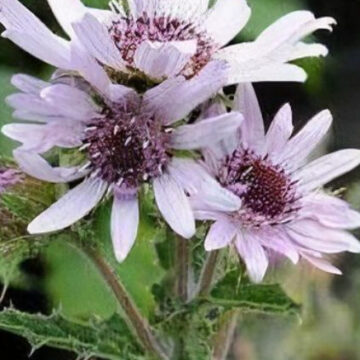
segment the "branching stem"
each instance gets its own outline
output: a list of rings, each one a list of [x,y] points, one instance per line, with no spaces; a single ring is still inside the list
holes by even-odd
[[[92,260],[102,275],[107,284],[112,291],[114,295],[127,317],[128,322],[135,332],[144,349],[158,358],[162,360],[169,360],[169,357],[164,350],[155,337],[150,326],[145,318],[143,318],[133,301],[130,297],[122,283],[121,283],[111,267],[100,254],[93,250],[85,249],[86,252]]]
[[[221,327],[216,337],[215,342],[212,358],[212,360],[226,360],[232,343],[233,341],[235,332],[239,317],[239,310],[235,310],[228,314],[228,318]]]
[[[202,297],[206,297],[210,293],[212,286],[217,263],[220,256],[220,251],[213,251],[209,253],[202,269],[198,286],[198,296]]]
[[[184,239],[180,236],[176,236],[176,286],[176,294],[183,302],[187,302],[188,298],[188,291],[189,269],[189,245],[188,240]]]

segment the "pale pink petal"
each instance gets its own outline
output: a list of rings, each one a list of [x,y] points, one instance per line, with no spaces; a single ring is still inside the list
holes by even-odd
[[[237,112],[232,112],[230,113],[224,114],[217,117],[207,119],[206,121],[202,121],[194,124],[181,126],[175,129],[171,136],[171,146],[176,149],[190,150],[204,148],[216,143],[234,134],[239,128],[243,120],[243,118],[241,114]]]
[[[54,66],[67,69],[71,68],[69,47],[68,42],[52,33],[42,22],[17,0],[1,0],[0,5],[0,21],[6,29],[2,36],[10,39],[16,44],[34,56]]]
[[[292,111],[290,105],[286,103],[279,111],[272,122],[268,131],[266,135],[266,152],[271,158],[275,160],[278,156],[283,154],[284,148],[290,137],[293,131],[292,116]]]
[[[67,228],[91,212],[91,211],[100,201],[106,192],[107,184],[98,179],[86,179],[81,184],[67,192],[63,197],[42,213],[29,224],[28,228],[29,234],[40,234],[53,232]]]
[[[333,118],[329,110],[324,110],[311,119],[296,136],[289,140],[282,153],[278,157],[278,162],[286,162],[291,169],[295,169],[304,163],[306,159],[328,132],[331,126]]]
[[[171,174],[186,191],[190,195],[196,196],[200,197],[204,205],[204,210],[227,211],[237,211],[241,206],[241,202],[240,198],[224,188],[203,168],[192,160],[174,158],[172,162],[169,166],[169,171]]]
[[[322,224],[328,227],[343,229],[355,229],[360,227],[360,213],[350,208],[350,205],[346,202],[338,198],[326,194],[322,192],[317,192],[309,194],[309,195],[301,200],[302,206],[300,213],[301,216],[318,220]]]
[[[205,20],[203,24],[207,32],[217,44],[220,47],[226,44],[236,36],[243,28],[249,20],[251,13],[251,9],[247,4],[246,0],[237,0],[233,1],[225,0],[218,0],[205,17]]]
[[[57,20],[62,27],[66,33],[72,37],[74,36],[74,32],[72,27],[72,23],[81,19],[88,12],[92,14],[96,17],[101,21],[107,17],[111,17],[112,13],[109,11],[97,9],[93,9],[85,7],[83,3],[79,0],[47,0]]]
[[[297,243],[307,248],[324,253],[337,253],[347,251],[356,253],[360,252],[360,243],[353,235],[345,231],[330,228],[320,224],[319,222],[309,219],[303,219],[287,224],[286,230],[290,237]]]
[[[31,176],[40,180],[55,183],[64,183],[80,179],[86,176],[88,173],[80,171],[79,167],[64,168],[60,167],[53,167],[43,158],[39,154],[32,152],[26,151],[22,151],[18,149],[13,152],[14,158],[18,164],[21,170]]]
[[[227,67],[225,63],[216,61],[208,64],[204,69],[200,71],[198,75],[189,80],[182,77],[173,78],[165,81],[160,85],[146,92],[144,99],[144,111],[148,111],[155,114],[159,118],[167,125],[182,119],[192,111],[196,107],[216,94],[222,87],[226,81]]]
[[[95,58],[91,56],[83,46],[77,41],[71,41],[71,59],[72,63],[79,73],[93,86],[101,93],[106,95],[109,91],[109,87],[111,86],[111,81],[105,71],[103,67],[99,64]]]
[[[191,238],[195,233],[195,221],[188,198],[187,198],[183,189],[177,181],[173,177],[165,173],[160,177],[155,179],[153,184],[156,202],[162,215],[170,227],[178,234],[187,239]]]
[[[29,124],[10,124],[6,125],[2,128],[2,132],[8,137],[23,144],[22,148],[23,150],[34,151],[41,153],[43,153],[56,146],[67,148],[72,148],[81,146],[82,142],[82,137],[84,128],[81,124],[73,121],[63,119],[60,121],[55,121],[45,125]]]
[[[23,92],[31,94],[38,95],[42,89],[49,86],[51,84],[49,83],[34,77],[24,74],[17,74],[12,77],[11,82],[13,86],[14,86]]]
[[[17,110],[19,110],[22,114],[26,113],[40,116],[58,116],[60,115],[59,111],[52,106],[52,105],[47,103],[37,95],[33,94],[17,93],[18,94],[13,94],[9,96],[5,99],[7,104]]]
[[[265,132],[263,119],[257,97],[253,87],[251,84],[242,84],[238,86],[235,96],[234,103],[234,109],[242,113],[244,117],[244,121],[241,129],[243,145],[261,154],[263,152],[265,141]]]
[[[196,40],[191,40],[187,41],[171,41],[166,43],[145,41],[138,47],[135,53],[134,61],[137,68],[149,76],[154,79],[162,79],[178,75],[195,53],[197,48],[197,44]]]
[[[126,70],[121,55],[109,33],[106,25],[99,22],[96,17],[88,13],[82,18],[82,20],[73,24],[73,28],[79,40],[89,52],[92,55],[100,62],[113,68],[119,70]]]
[[[327,261],[323,259],[311,256],[306,254],[302,254],[303,257],[314,266],[318,268],[323,271],[333,274],[338,275],[342,275],[342,274],[341,270],[340,270],[331,264]]]
[[[297,264],[299,260],[299,254],[297,250],[295,245],[293,244],[291,240],[281,227],[278,228],[276,227],[269,226],[259,231],[259,233],[257,237],[261,244],[265,247],[275,251],[276,252],[282,254],[287,257],[295,264]]]
[[[236,227],[229,221],[223,220],[219,220],[212,225],[206,237],[205,242],[205,250],[210,251],[217,250],[225,247],[230,244],[235,237],[236,233]]]
[[[322,157],[312,162],[296,172],[294,176],[300,181],[300,187],[302,191],[308,192],[324,185],[338,177],[356,168],[360,163],[360,150],[354,149],[348,149],[344,150],[341,150]]]
[[[97,116],[97,110],[99,109],[88,94],[74,87],[62,84],[54,84],[42,90],[40,96],[52,107],[58,110],[58,113],[71,118],[82,121],[90,120]]]
[[[240,255],[244,261],[246,265],[247,270],[249,277],[252,281],[256,283],[260,283],[263,279],[267,270],[269,263],[268,257],[264,250],[262,246],[256,237],[253,237],[251,232],[242,231],[237,233],[235,244],[237,250]]]
[[[300,40],[318,29],[324,29],[331,30],[336,21],[331,18],[324,18],[316,19],[312,13],[307,11],[296,11],[285,16],[269,27],[259,36],[257,40],[251,43],[245,43],[234,45],[219,51],[217,57],[224,60],[228,60],[232,68],[229,77],[229,84],[239,82],[272,81],[303,81],[307,78],[305,74],[298,66],[284,64],[287,62],[306,56],[318,56],[327,54],[327,50],[322,46],[310,46],[298,45]]]
[[[134,244],[137,236],[139,220],[139,206],[137,196],[129,199],[124,199],[115,193],[111,217],[111,233],[114,250],[116,259],[120,262],[122,262],[126,259]]]

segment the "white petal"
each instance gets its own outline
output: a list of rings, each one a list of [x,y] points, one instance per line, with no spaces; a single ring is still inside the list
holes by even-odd
[[[93,56],[99,61],[117,70],[125,70],[125,66],[120,53],[110,35],[106,25],[101,23],[91,14],[87,13],[82,19],[82,20],[73,24],[73,28],[78,38],[84,46],[90,53]]]
[[[197,48],[197,44],[196,40],[191,40],[187,41],[173,41],[166,43],[144,41],[137,49],[135,53],[134,61],[137,68],[149,76],[154,79],[161,79],[174,76],[180,73],[193,55],[195,54]]]
[[[256,51],[257,43],[245,43],[229,46],[217,52],[213,58],[227,61],[230,67],[227,84],[228,85],[236,84],[240,83],[273,81],[282,82],[287,82],[291,81],[298,82],[303,82],[306,80],[307,76],[304,70],[295,65],[274,61],[272,61],[267,57],[262,58]]]
[[[107,184],[98,179],[86,179],[78,186],[71,190],[31,222],[28,227],[29,233],[34,234],[48,233],[64,229],[73,224],[88,214],[99,202],[105,193],[107,186]]]
[[[237,211],[241,206],[241,200],[235,195],[221,186],[211,175],[206,172],[206,170],[192,160],[186,159],[180,159],[174,158],[172,162],[169,166],[169,171],[189,194],[200,198],[204,206],[203,210],[228,211]]]
[[[292,222],[286,226],[286,230],[290,237],[297,243],[307,248],[324,253],[337,253],[347,251],[356,253],[360,252],[360,243],[353,235],[345,231],[330,228],[322,225],[316,221],[309,219],[305,219]]]
[[[173,177],[165,173],[160,177],[155,179],[153,184],[154,188],[156,202],[162,215],[169,225],[176,233],[187,239],[192,237],[195,233],[195,223],[194,216],[191,209],[189,201],[185,194],[183,189]]]
[[[327,56],[329,52],[326,46],[325,46],[321,44],[309,44],[301,42],[298,42],[294,47],[292,54],[288,60],[288,61],[292,61],[298,59],[309,57],[316,57],[323,56],[323,57]]]
[[[293,131],[292,116],[292,111],[290,105],[286,103],[279,111],[275,117],[266,135],[266,153],[269,154],[272,159],[277,159],[278,156],[283,154],[284,148],[290,137]]]
[[[327,261],[323,259],[314,257],[311,256],[306,254],[302,254],[303,257],[313,265],[321,270],[322,270],[329,273],[337,275],[342,275],[342,274],[341,270],[340,270],[331,264]]]
[[[263,279],[267,270],[269,263],[267,256],[263,248],[256,237],[252,237],[251,232],[244,232],[240,233],[238,232],[235,243],[236,248],[240,255],[243,259],[246,265],[247,271],[249,276],[252,281],[256,283],[260,283]]]
[[[249,20],[251,13],[251,9],[247,4],[246,0],[217,0],[212,9],[210,9],[203,24],[207,32],[218,45],[220,47],[226,44],[236,36],[243,28]]]
[[[74,37],[74,32],[72,27],[72,23],[81,19],[87,12],[91,13],[101,21],[108,17],[109,17],[113,14],[109,11],[104,10],[87,8],[83,4],[80,0],[47,0],[57,20],[64,30],[70,37]]]
[[[213,224],[210,228],[205,240],[205,247],[206,251],[211,251],[220,249],[225,247],[231,243],[234,238],[236,234],[236,227],[229,221],[223,220],[219,220]]]
[[[312,13],[308,11],[294,11],[282,17],[264,31],[256,40],[259,46],[263,46],[262,51],[266,52],[270,52],[280,60],[283,61],[288,61],[290,56],[291,60],[294,60],[293,52],[297,50],[296,46],[301,39],[320,29],[324,29],[332,31],[332,26],[336,23],[334,19],[330,18],[322,18],[316,19]]]
[[[360,164],[360,150],[354,149],[347,149],[345,150],[341,150],[328,155],[326,155],[312,162],[301,169],[295,174],[295,178],[299,179],[301,189],[304,191],[310,191],[323,185],[324,185],[338,177],[352,170]]]
[[[304,127],[301,131],[288,142],[283,151],[278,157],[279,162],[286,162],[289,168],[295,169],[304,163],[306,159],[328,132],[331,126],[333,117],[329,110],[324,110],[311,119]]]
[[[129,199],[123,199],[115,194],[114,199],[111,217],[111,232],[114,250],[116,258],[119,262],[123,262],[126,258],[131,250],[135,242],[137,236],[139,220],[139,209],[137,197]]]
[[[17,0],[1,0],[0,7],[0,22],[5,26],[6,31],[1,35],[10,39],[16,44],[34,56],[54,66],[67,69],[71,68],[69,47],[68,42],[52,33],[42,22]]]
[[[350,208],[350,205],[346,202],[338,198],[326,194],[322,192],[315,192],[317,193],[312,193],[305,197],[301,200],[302,206],[299,214],[304,217],[316,219],[322,224],[328,227],[343,229],[355,229],[360,227],[360,213]]]
[[[77,180],[86,176],[86,172],[80,172],[79,167],[65,168],[60,167],[56,168],[52,167],[47,161],[38,154],[33,152],[26,151],[22,151],[18,149],[13,152],[14,158],[18,164],[21,170],[31,176],[40,180],[55,183],[64,183],[72,181]]]
[[[312,56],[327,55],[327,50],[318,44],[314,45],[305,45],[299,42],[300,40],[318,29],[326,29],[331,30],[331,26],[336,22],[331,18],[324,18],[316,19],[312,13],[307,11],[296,11],[285,16],[272,25],[261,34],[256,41],[249,43],[245,43],[234,45],[220,51],[217,56],[218,58],[228,60],[232,68],[229,79],[229,84],[238,82],[273,81],[305,81],[306,77],[305,73],[296,66],[284,63],[306,56]]]
[[[232,112],[205,120],[194,124],[181,126],[174,130],[171,136],[171,146],[176,149],[188,149],[186,150],[205,148],[217,143],[222,140],[234,134],[239,128],[242,122],[243,118],[241,114],[236,112]]]
[[[74,87],[63,84],[56,84],[41,90],[41,97],[50,105],[54,108],[58,110],[58,112],[64,116],[79,120],[88,120],[96,117],[98,108],[97,107],[88,94]]]
[[[43,88],[47,87],[51,84],[49,83],[34,77],[24,74],[17,74],[12,77],[11,81],[12,85],[23,92],[31,94],[38,95]]]
[[[263,119],[257,97],[253,87],[251,84],[242,84],[238,86],[235,96],[234,103],[234,110],[236,110],[243,114],[244,120],[241,129],[243,146],[250,148],[256,152],[262,154],[265,144],[265,132]]]
[[[144,110],[153,113],[167,125],[182,119],[192,111],[196,107],[216,94],[226,82],[227,74],[227,67],[225,63],[216,61],[208,64],[204,69],[200,71],[198,75],[189,80],[182,77],[173,78],[165,81],[160,85],[146,92],[144,99]]]
[[[180,1],[176,0],[175,1],[163,0],[129,0],[129,4],[132,14],[136,17],[142,16],[144,12],[151,16],[157,15],[179,19],[186,20],[194,20],[204,13],[208,7],[209,0],[184,0]]]

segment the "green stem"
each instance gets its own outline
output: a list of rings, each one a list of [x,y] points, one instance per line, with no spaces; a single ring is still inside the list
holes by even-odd
[[[188,298],[188,290],[189,268],[189,245],[188,240],[184,239],[180,236],[176,236],[176,260],[175,258],[176,264],[176,294],[183,302],[187,302]]]
[[[145,350],[162,360],[169,360],[169,356],[165,352],[154,335],[152,330],[146,319],[142,317],[139,311],[127,292],[125,288],[118,278],[109,264],[105,261],[103,257],[93,250],[85,249],[86,252],[102,275],[107,284],[112,291],[114,295],[127,317],[128,323],[135,332],[141,344]]]
[[[215,274],[216,266],[220,256],[220,251],[213,251],[208,254],[208,255],[201,272],[198,287],[198,296],[203,297],[204,297],[208,296],[211,290],[213,282],[214,274]]]
[[[212,360],[226,360],[232,343],[234,338],[234,336],[240,313],[239,310],[235,310],[229,313],[228,317],[220,328],[218,334],[216,335],[214,348],[212,358]]]

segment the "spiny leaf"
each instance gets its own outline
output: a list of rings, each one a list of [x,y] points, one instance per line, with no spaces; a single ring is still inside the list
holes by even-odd
[[[128,330],[127,326],[124,321],[119,315],[115,315],[111,318],[105,321],[101,321],[95,318],[87,322],[76,322],[68,320],[60,314],[56,313],[50,316],[28,314],[12,309],[7,309],[0,313],[0,328],[15,334],[26,338],[35,349],[45,345],[66,350],[72,351],[85,358],[93,356],[111,360],[134,359],[141,359],[141,351]]]
[[[257,311],[271,313],[296,314],[299,310],[299,306],[294,303],[277,284],[262,284],[258,285],[254,284],[242,284],[236,286],[239,275],[237,271],[229,272],[222,281],[218,283],[212,292],[210,298],[208,299],[210,303],[224,308],[224,309],[239,308],[245,311]]]

